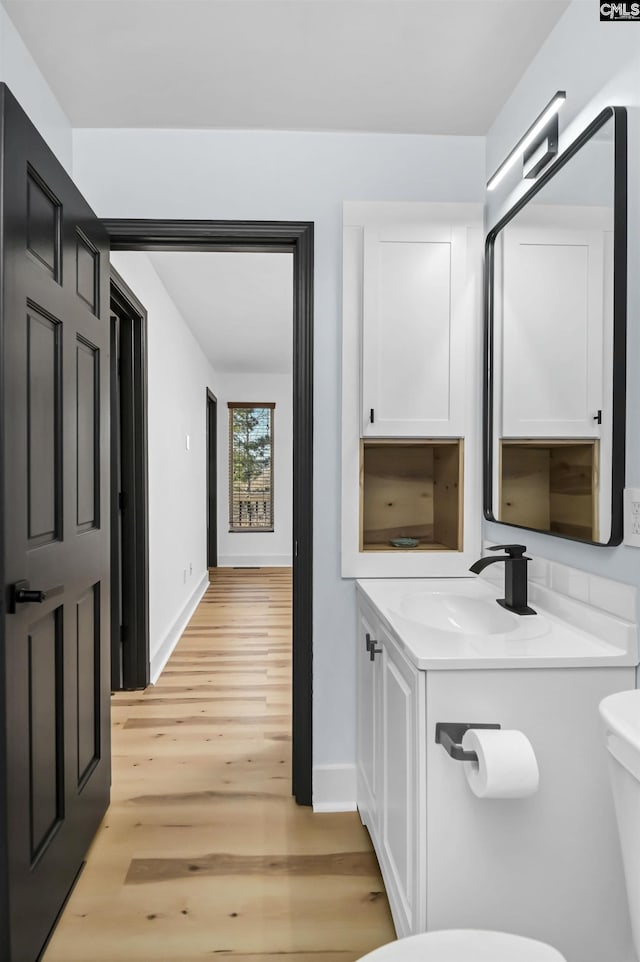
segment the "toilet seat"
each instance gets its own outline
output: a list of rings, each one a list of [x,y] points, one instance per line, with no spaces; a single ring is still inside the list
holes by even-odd
[[[362,957],[361,962],[567,962],[557,950],[546,944],[523,937],[500,932],[473,930],[441,930],[409,937],[383,946]]]

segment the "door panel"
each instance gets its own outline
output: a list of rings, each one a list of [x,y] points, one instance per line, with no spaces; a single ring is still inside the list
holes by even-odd
[[[100,691],[101,687],[100,668],[100,613],[99,586],[94,586],[78,601],[76,606],[77,678],[75,691],[78,709],[77,729],[78,737],[77,768],[77,785],[81,786],[100,757]]]
[[[25,436],[28,440],[27,486],[28,494],[28,533],[30,546],[34,548],[58,539],[61,529],[60,477],[62,464],[60,414],[61,354],[60,323],[30,305],[27,315],[27,379],[28,401],[26,408]]]
[[[395,664],[387,647],[384,662],[384,686],[386,733],[384,800],[383,842],[386,858],[395,879],[395,886],[400,897],[403,909],[409,918],[411,917],[412,873],[412,843],[414,792],[413,760],[414,756],[413,721],[414,701],[412,689]]]
[[[28,638],[29,662],[28,666],[29,686],[29,703],[38,705],[38,713],[30,716],[29,735],[29,804],[32,865],[45,849],[64,817],[63,690],[62,685],[63,633],[62,609],[58,608],[32,626]]]
[[[76,228],[76,292],[87,304],[93,313],[98,314],[99,309],[100,254],[80,230]]]
[[[97,527],[99,512],[99,441],[99,384],[100,358],[98,349],[78,337],[76,353],[76,369],[77,390],[76,401],[77,435],[77,523],[79,531]]]
[[[6,758],[0,756],[0,813],[5,812],[6,846],[0,846],[0,958],[5,962],[35,962],[62,906],[108,803],[110,779],[109,712],[109,445],[108,318],[98,314],[101,303],[108,306],[108,241],[101,225],[8,90],[2,84],[2,223],[3,451],[3,519],[2,558],[5,586],[23,582],[44,594],[3,613],[0,655],[2,724]]]
[[[59,281],[61,265],[61,212],[62,206],[53,193],[29,166],[27,173],[27,249],[43,266],[49,270],[54,280]]]

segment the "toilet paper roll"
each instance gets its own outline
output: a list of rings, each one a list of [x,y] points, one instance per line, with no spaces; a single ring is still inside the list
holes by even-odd
[[[462,745],[465,750],[477,752],[478,762],[464,762],[467,780],[474,794],[480,798],[512,799],[529,797],[536,792],[539,782],[539,771],[535,753],[529,740],[521,731],[497,729],[468,729],[463,736]]]

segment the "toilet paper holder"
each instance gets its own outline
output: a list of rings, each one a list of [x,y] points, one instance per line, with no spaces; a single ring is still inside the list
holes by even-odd
[[[463,749],[461,742],[466,731],[470,729],[501,729],[501,724],[469,723],[454,723],[436,722],[435,741],[443,746],[446,751],[453,759],[463,761],[478,761],[476,752]]]

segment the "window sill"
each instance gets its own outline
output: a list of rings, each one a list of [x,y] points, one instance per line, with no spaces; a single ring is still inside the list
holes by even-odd
[[[274,533],[274,528],[257,528],[233,528],[229,529],[229,534],[245,534],[268,533]]]

